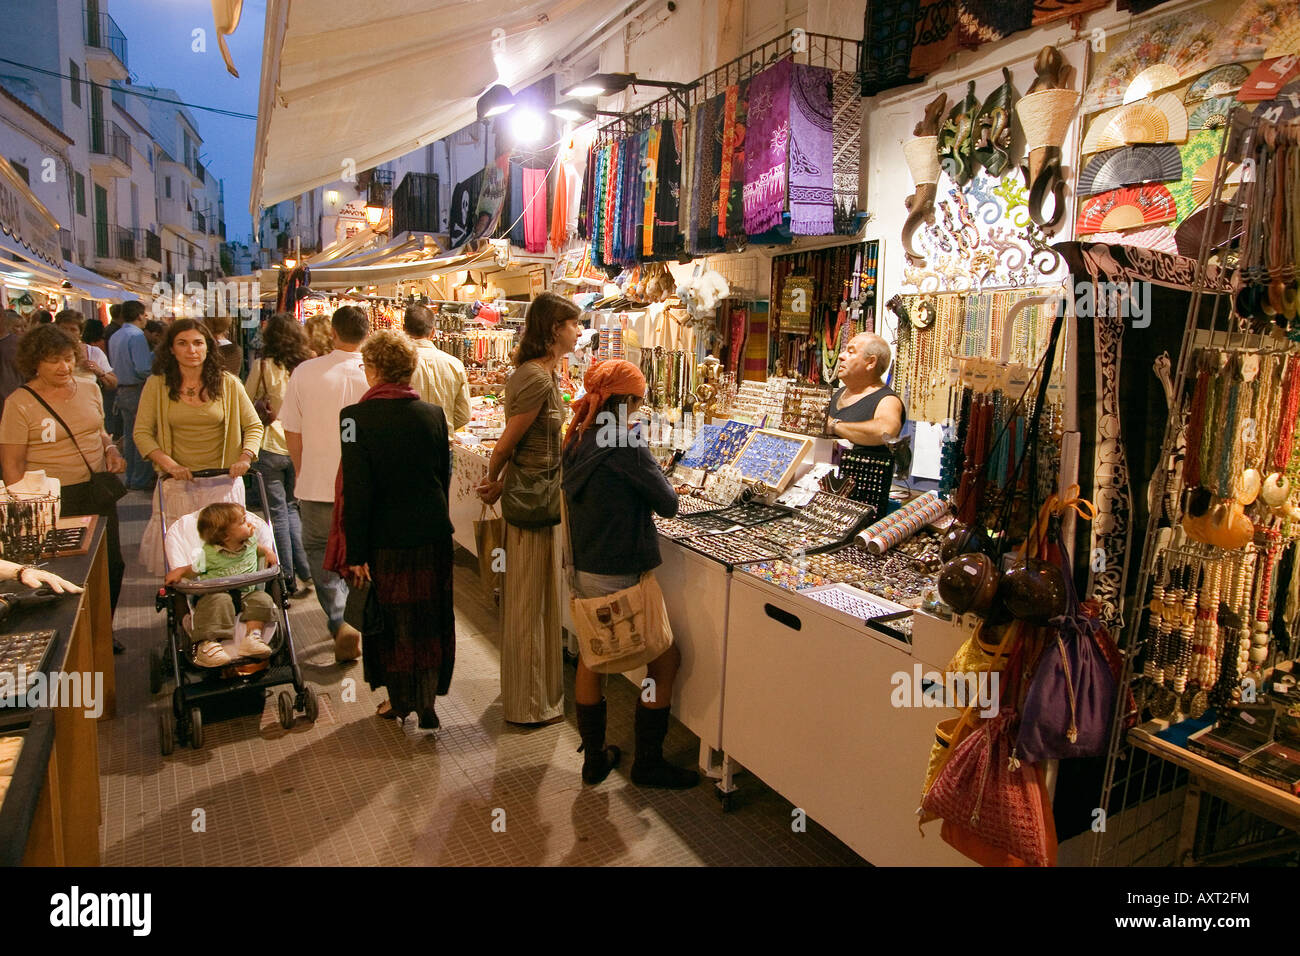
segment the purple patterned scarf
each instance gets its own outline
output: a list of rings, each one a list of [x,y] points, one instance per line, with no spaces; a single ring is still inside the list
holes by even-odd
[[[789,198],[792,233],[807,235],[826,235],[834,232],[833,131],[830,95],[831,71],[823,67],[796,65],[791,89],[789,153]]]
[[[749,127],[747,138],[749,146],[746,155],[743,197],[745,232],[752,235],[764,232],[781,224],[786,199],[787,155],[791,129],[790,90],[794,65],[792,60],[783,60],[753,78],[750,85],[748,111]]]

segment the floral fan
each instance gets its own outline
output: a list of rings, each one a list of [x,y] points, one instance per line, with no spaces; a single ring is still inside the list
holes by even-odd
[[[1159,184],[1147,184],[1142,186],[1119,188],[1084,201],[1077,224],[1077,232],[1081,234],[1133,229],[1165,223],[1174,219],[1177,211],[1174,200],[1168,189]]]
[[[1203,74],[1191,84],[1184,97],[1184,102],[1190,105],[1207,99],[1229,96],[1238,90],[1250,72],[1247,68],[1239,64],[1231,64],[1215,68]]]
[[[1180,13],[1163,16],[1131,30],[1105,64],[1096,72],[1084,98],[1081,109],[1086,113],[1118,105],[1174,84],[1206,69],[1212,64],[1208,53],[1223,27],[1201,15]]]
[[[1076,192],[1082,196],[1091,196],[1124,186],[1137,185],[1149,182],[1166,182],[1182,179],[1183,167],[1178,148],[1172,145],[1124,147],[1100,154],[1089,160],[1080,174]]]
[[[1191,134],[1187,142],[1179,147],[1183,170],[1183,175],[1178,181],[1169,183],[1168,188],[1175,201],[1177,212],[1176,222],[1180,222],[1192,213],[1203,200],[1196,197],[1201,190],[1197,183],[1197,178],[1208,165],[1210,179],[1212,180],[1223,137],[1221,130],[1204,129]]]
[[[1244,0],[1227,26],[1221,29],[1212,51],[1213,60],[1224,64],[1266,58],[1271,45],[1278,37],[1287,35],[1293,23],[1300,19],[1300,9],[1294,0]]]

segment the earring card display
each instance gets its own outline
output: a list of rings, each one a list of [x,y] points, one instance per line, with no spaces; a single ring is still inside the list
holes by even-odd
[[[780,491],[784,490],[793,478],[796,468],[813,445],[813,439],[807,436],[790,434],[773,430],[759,429],[750,436],[735,463],[736,467],[744,479],[749,482],[761,482]]]

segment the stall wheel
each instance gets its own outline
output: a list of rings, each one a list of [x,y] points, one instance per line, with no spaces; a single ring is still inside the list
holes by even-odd
[[[315,689],[309,684],[304,684],[303,699],[303,710],[307,720],[314,723],[318,717],[319,709],[319,702]]]
[[[189,720],[188,737],[190,746],[196,750],[200,749],[203,744],[203,729],[201,713],[197,706],[192,706],[189,711]]]
[[[173,752],[175,744],[175,719],[170,709],[159,710],[159,738],[161,755],[168,756]]]
[[[294,706],[293,697],[288,691],[282,691],[278,696],[277,700],[279,721],[282,727],[286,730],[292,729],[294,722]]]

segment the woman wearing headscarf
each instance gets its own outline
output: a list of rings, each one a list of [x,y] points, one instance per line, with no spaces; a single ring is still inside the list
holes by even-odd
[[[572,405],[574,415],[563,454],[563,488],[567,503],[577,598],[601,597],[638,584],[641,575],[662,563],[652,513],[671,518],[677,513],[678,496],[651,455],[639,424],[631,421],[645,399],[646,381],[639,368],[628,361],[614,360],[594,364],[584,379],[586,394]],[[662,753],[680,655],[675,644],[648,664],[648,675],[654,682],[653,701],[638,700],[635,716],[635,756],[630,778],[636,785],[680,789],[696,785],[698,773],[668,764]],[[578,724],[584,752],[583,781],[593,785],[602,781],[620,760],[619,748],[605,745],[606,703],[601,694],[601,676],[589,670],[579,659],[575,684]]]

